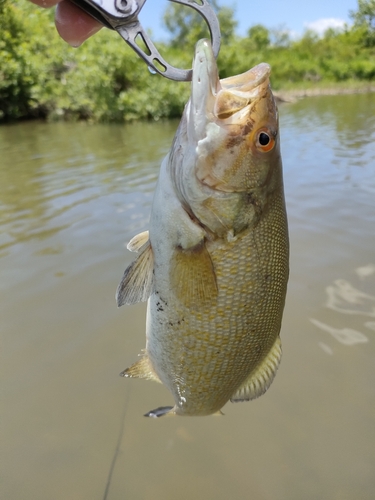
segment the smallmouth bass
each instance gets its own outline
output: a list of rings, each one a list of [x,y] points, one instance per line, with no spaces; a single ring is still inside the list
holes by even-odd
[[[142,378],[163,383],[171,391],[175,403],[173,407],[160,407],[145,415],[156,417],[166,414],[201,416],[218,413],[227,402],[247,401],[262,395],[272,383],[281,358],[280,330],[287,286],[289,251],[287,221],[284,198],[277,109],[269,84],[270,67],[263,63],[243,74],[220,80],[215,59],[209,41],[201,40],[196,46],[190,99],[186,106],[170,151],[162,163],[153,202],[149,230],[134,237],[128,244],[128,249],[139,253],[137,258],[126,270],[116,294],[118,306],[148,300],[146,328],[146,348],[138,361],[123,372],[122,376]]]

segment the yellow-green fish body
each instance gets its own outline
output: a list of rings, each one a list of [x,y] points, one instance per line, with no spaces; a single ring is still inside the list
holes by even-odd
[[[127,248],[140,253],[138,259],[126,270],[117,295],[119,305],[129,304],[148,299],[146,337],[146,349],[140,360],[125,371],[122,375],[160,381],[171,391],[176,405],[151,411],[149,416],[160,416],[169,411],[179,415],[207,415],[219,412],[228,400],[239,401],[249,400],[264,394],[274,378],[281,357],[280,330],[288,277],[288,238],[279,141],[277,109],[269,85],[269,66],[262,63],[245,74],[219,81],[216,64],[209,42],[201,41],[197,46],[193,69],[192,93],[170,152],[163,161],[153,203],[149,231],[134,237]]]

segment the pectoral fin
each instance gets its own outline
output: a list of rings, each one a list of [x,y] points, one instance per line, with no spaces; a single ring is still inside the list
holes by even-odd
[[[239,402],[252,400],[262,395],[270,386],[276,374],[281,358],[282,351],[281,348],[281,342],[279,336],[277,339],[270,352],[257,369],[248,377],[231,398],[231,402]]]
[[[153,270],[154,264],[152,248],[148,240],[143,245],[140,253],[136,260],[126,269],[122,279],[117,289],[116,296],[117,305],[119,307],[125,304],[130,305],[146,301],[151,294],[153,282]]]
[[[145,231],[141,233],[140,233],[132,238],[129,242],[127,246],[128,251],[137,252],[142,248],[143,244],[144,245],[148,242],[149,238],[149,231]]]
[[[175,291],[177,298],[188,307],[192,307],[200,305],[209,305],[215,303],[218,292],[215,271],[210,255],[203,241],[192,248],[187,249],[177,248],[173,254],[170,277],[171,286]]]
[[[128,368],[119,374],[121,376],[129,378],[138,378],[155,381],[161,383],[159,378],[154,371],[147,355],[142,355],[142,357],[135,363]]]

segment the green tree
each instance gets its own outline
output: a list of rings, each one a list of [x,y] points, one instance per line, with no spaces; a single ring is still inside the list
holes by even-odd
[[[291,38],[289,29],[284,25],[281,25],[280,27],[274,28],[270,30],[270,38],[272,46],[277,47],[281,47],[286,48],[290,46],[291,44]]]
[[[257,24],[250,27],[248,31],[248,36],[255,50],[261,50],[267,48],[270,44],[270,33],[267,28],[260,24]]]
[[[179,47],[194,46],[199,39],[209,37],[209,32],[206,24],[200,14],[190,7],[186,7],[179,4],[171,3],[166,9],[163,17],[164,25],[172,36],[171,43]],[[228,43],[234,36],[237,23],[234,17],[234,9],[229,7],[221,7],[217,0],[212,0],[211,4],[217,15],[220,26],[223,45]]]
[[[23,33],[26,31],[22,14],[9,0],[0,0],[0,110],[0,119],[18,118],[28,114],[31,88],[33,80],[32,71],[27,59],[27,53],[22,46],[23,42]]]
[[[115,32],[104,30],[88,40],[78,49],[69,48],[57,35],[51,10],[40,9],[26,0],[0,0],[0,122],[24,118],[43,117],[50,119],[88,120],[98,122],[172,118],[180,115],[190,92],[190,84],[174,82],[148,72],[146,66],[130,48],[125,45]],[[223,43],[218,62],[221,78],[244,72],[262,61],[270,63],[272,70],[272,86],[276,89],[315,85],[319,81],[323,85],[338,81],[375,81],[375,0],[358,0],[358,11],[351,13],[355,25],[339,31],[328,29],[322,38],[309,30],[298,40],[291,40],[286,29],[269,30],[261,25],[252,26],[245,38],[235,35],[236,23],[233,10],[227,7],[220,8],[217,0],[212,0],[221,24]],[[190,68],[195,42],[208,34],[205,22],[192,8],[170,3],[165,16],[173,41],[159,46],[166,60],[177,67]]]
[[[358,0],[358,10],[349,12],[350,17],[354,20],[354,29],[362,31],[364,40],[364,45],[370,47],[375,46],[375,0]]]

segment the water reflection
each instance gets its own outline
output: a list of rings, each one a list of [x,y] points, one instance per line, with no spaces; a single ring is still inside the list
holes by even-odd
[[[344,183],[350,188],[360,189],[375,194],[375,150],[373,146],[375,142],[375,114],[368,111],[375,108],[375,94],[364,94],[362,95],[350,95],[343,98],[339,96],[324,96],[319,98],[300,101],[288,108],[294,111],[285,113],[286,127],[283,132],[283,151],[288,147],[294,165],[299,166],[299,177],[307,181],[312,177],[326,189],[334,190],[338,181]],[[284,136],[291,128],[294,132],[294,136],[289,139]],[[310,154],[312,144],[314,144],[314,155]],[[327,164],[331,164],[331,168],[326,168]],[[288,146],[284,143],[286,138]]]
[[[364,279],[375,274],[375,265],[374,264],[370,264],[356,268],[356,274],[362,279]]]
[[[339,280],[335,280],[334,284],[329,286],[326,288],[327,298],[326,306],[331,309],[346,314],[360,314],[375,317],[375,297],[362,292],[354,287],[346,280],[341,279]]]
[[[92,127],[82,124],[56,124],[52,126],[43,124],[24,124],[20,126],[5,127],[1,129],[1,147],[2,167],[0,171],[0,185],[4,187],[0,192],[0,218],[1,224],[0,251],[18,242],[22,242],[31,238],[45,239],[69,227],[62,222],[67,211],[76,213],[75,224],[92,214],[80,209],[101,198],[105,194],[122,192],[131,195],[133,201],[125,204],[118,203],[118,211],[127,211],[131,220],[137,220],[139,212],[137,192],[152,194],[157,176],[160,158],[167,150],[168,140],[176,125],[169,122],[160,127],[153,127],[149,124],[136,124],[122,127],[116,126],[100,126]]]
[[[351,283],[344,279],[336,279],[333,284],[326,287],[326,308],[342,314],[357,315],[375,317],[375,296],[370,295],[354,287]],[[310,318],[311,323],[321,330],[329,333],[339,342],[344,345],[352,346],[361,343],[365,343],[369,341],[368,337],[361,332],[350,328],[335,328],[314,318]],[[375,272],[375,265],[371,264],[359,267],[355,270],[358,277],[363,280],[372,276]],[[365,322],[364,326],[370,329],[374,329],[375,322]],[[332,351],[324,345],[320,345],[328,354],[332,354]]]
[[[362,333],[358,331],[348,328],[340,328],[342,329],[335,328],[315,319],[311,318],[310,321],[312,323],[323,331],[330,333],[337,341],[344,345],[350,346],[355,345],[359,343],[364,343],[368,342],[368,338]]]
[[[284,354],[279,372],[271,389],[260,399],[244,405],[226,405],[223,418],[149,420],[139,416],[170,397],[162,386],[118,378],[118,374],[135,359],[144,344],[145,308],[143,304],[117,311],[113,295],[131,256],[125,249],[126,242],[135,234],[147,228],[150,206],[160,160],[170,146],[176,123],[140,124],[125,126],[89,126],[82,124],[24,124],[0,128],[0,285],[2,417],[3,498],[39,500],[92,499],[96,498],[163,499],[172,495],[209,500],[253,498],[261,500],[372,499],[374,490],[375,436],[373,412],[375,285],[374,235],[375,219],[375,125],[374,118],[375,98],[375,94],[306,99],[280,108],[286,194],[291,236],[291,276],[282,331]]]

